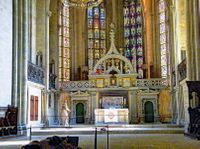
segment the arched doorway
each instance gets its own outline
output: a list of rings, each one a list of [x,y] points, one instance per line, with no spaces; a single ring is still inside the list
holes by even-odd
[[[78,103],[76,106],[76,123],[84,123],[84,107],[83,103]]]
[[[147,101],[145,104],[145,122],[152,123],[150,122],[154,122],[154,112],[153,103],[151,101]]]

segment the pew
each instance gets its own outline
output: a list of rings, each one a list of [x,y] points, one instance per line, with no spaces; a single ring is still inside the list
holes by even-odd
[[[0,136],[3,136],[13,134],[17,134],[17,118],[18,110],[17,108],[12,106],[7,106],[9,107],[3,109],[6,109],[4,116],[5,117],[0,117]]]
[[[188,133],[187,131],[186,135],[192,138],[200,140],[200,81],[187,81],[187,83],[189,94],[189,105],[188,110],[189,116],[189,120]]]

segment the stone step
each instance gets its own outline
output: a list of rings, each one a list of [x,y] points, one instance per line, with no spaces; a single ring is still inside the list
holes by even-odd
[[[179,126],[171,126],[166,125],[160,126],[159,124],[156,128],[156,125],[143,125],[137,126],[139,125],[134,125],[118,126],[114,125],[116,126],[109,126],[109,128],[106,127],[108,126],[100,126],[96,127],[98,134],[102,134],[107,133],[107,129],[108,129],[110,134],[183,134],[184,132],[184,128]],[[89,125],[84,126],[83,124],[82,126],[78,125],[80,126],[61,127],[54,127],[32,128],[32,132],[31,132],[33,136],[36,135],[36,136],[45,135],[67,135],[90,134],[94,134],[95,132],[95,126]]]

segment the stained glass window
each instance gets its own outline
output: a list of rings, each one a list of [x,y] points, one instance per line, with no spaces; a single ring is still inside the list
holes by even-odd
[[[59,2],[59,16],[58,25],[59,43],[59,81],[69,81],[70,79],[70,49],[69,32],[69,6],[68,6],[65,4],[64,6],[63,3]]]
[[[102,3],[97,6],[87,8],[87,18],[88,36],[88,53],[89,51],[88,58],[89,72],[90,74],[94,66],[97,62],[103,55],[102,53],[105,53],[106,47],[106,40],[105,21],[105,12],[104,3]]]
[[[125,47],[124,54],[131,62],[134,68],[135,72],[139,73],[138,74],[138,78],[143,78],[143,71],[142,66],[144,61],[143,56],[143,48],[142,25],[142,9],[140,0],[125,0],[124,5],[124,41]]]
[[[167,78],[168,72],[168,66],[167,49],[167,38],[166,21],[166,4],[165,0],[160,0],[159,3],[159,21],[160,33],[159,31],[160,35],[160,45],[161,61],[161,77],[163,78]]]

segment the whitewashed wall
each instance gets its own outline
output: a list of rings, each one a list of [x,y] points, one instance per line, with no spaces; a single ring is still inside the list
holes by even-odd
[[[28,85],[28,110],[27,108],[28,112],[28,124],[32,126],[37,126],[41,124],[41,106],[42,102],[41,104],[42,96],[42,89],[44,89],[44,87],[35,83],[29,82]],[[30,102],[31,95],[36,96],[38,96],[38,121],[30,121],[30,105],[31,107]]]
[[[11,104],[11,98],[12,80],[12,0],[0,0],[0,23],[1,21],[0,28],[0,106],[6,106],[9,104]]]

